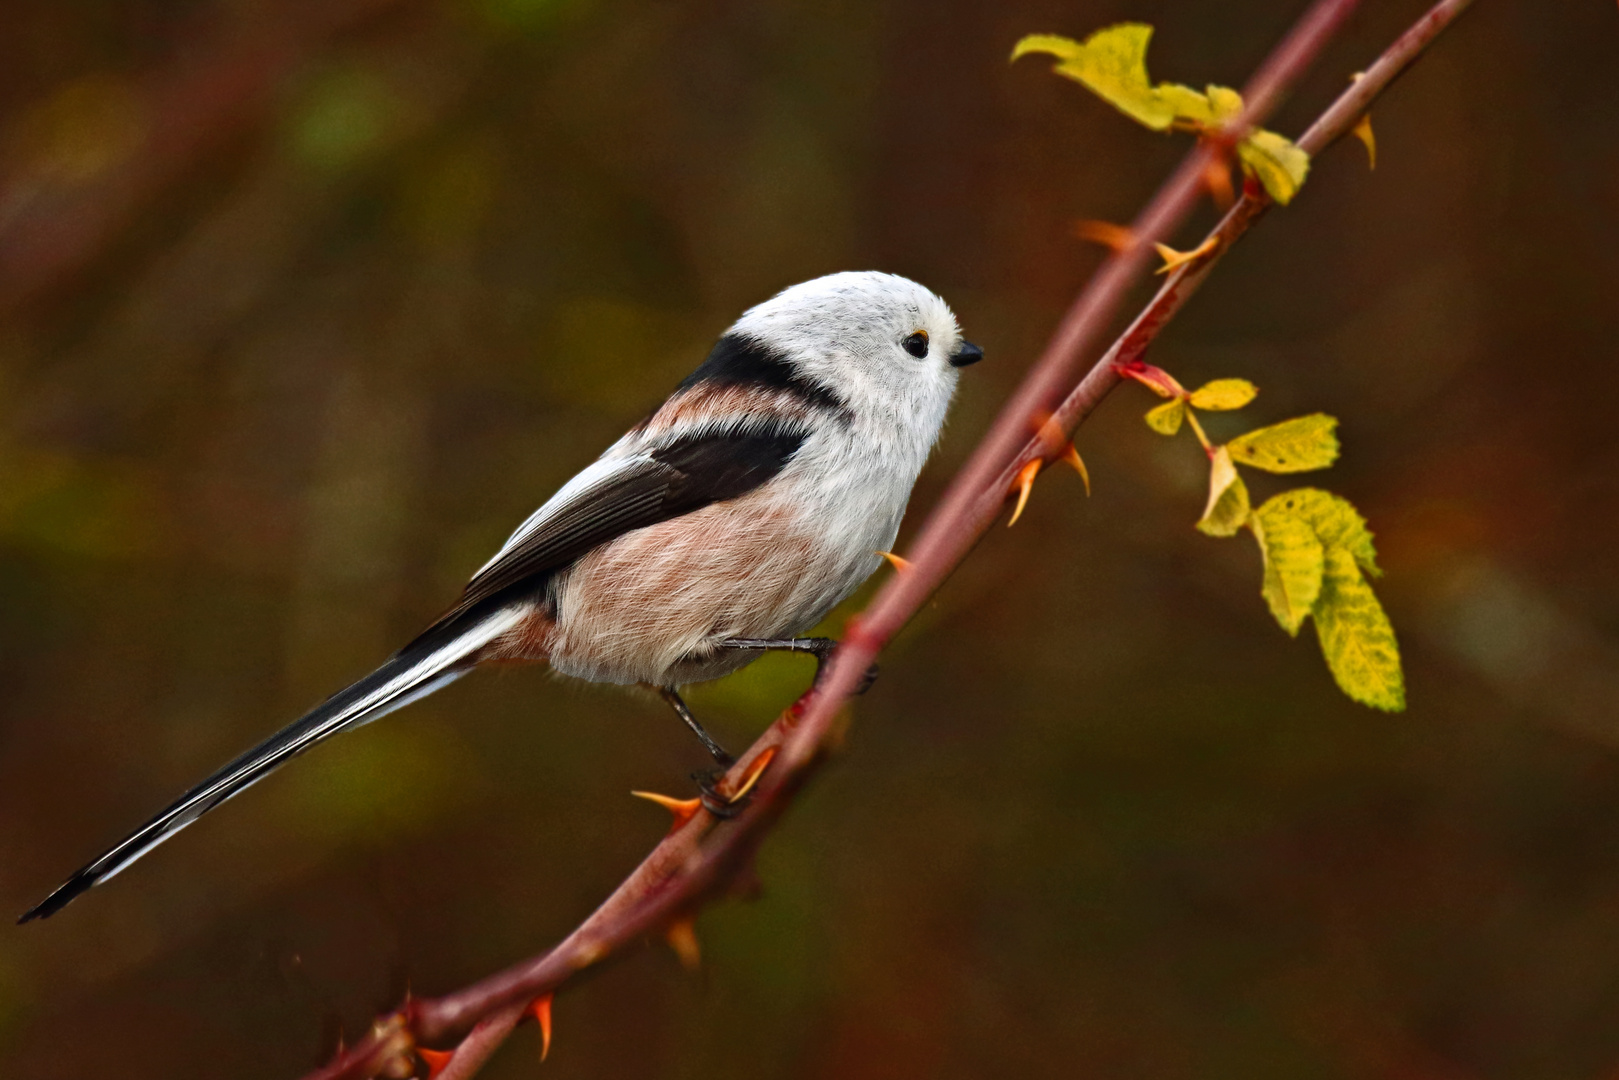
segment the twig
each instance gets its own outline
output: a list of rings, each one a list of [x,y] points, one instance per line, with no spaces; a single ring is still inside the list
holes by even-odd
[[[379,1023],[371,1035],[307,1080],[352,1080],[380,1075],[405,1075],[412,1039],[427,1045],[448,1039],[483,1021],[462,1043],[441,1077],[470,1076],[522,1015],[526,1001],[560,987],[574,974],[659,931],[719,892],[752,853],[837,738],[837,712],[881,647],[907,622],[1001,513],[1015,473],[1031,460],[1052,460],[1065,450],[1065,440],[1119,380],[1114,364],[1137,357],[1201,282],[1222,252],[1260,216],[1269,203],[1262,195],[1246,194],[1214,231],[1214,251],[1174,273],[1142,314],[1064,398],[1062,394],[1151,256],[1151,242],[1169,236],[1200,199],[1205,167],[1269,112],[1354,8],[1357,0],[1317,0],[1245,89],[1245,114],[1218,144],[1203,143],[1191,153],[1133,225],[1134,242],[1109,258],[1069,311],[1043,354],[922,528],[906,569],[891,578],[862,616],[852,622],[818,689],[804,696],[764,733],[720,783],[721,798],[759,777],[740,814],[725,820],[703,810],[673,830],[597,910],[555,948],[443,998],[414,1000]],[[1441,0],[1318,119],[1300,143],[1314,154],[1347,132],[1373,101],[1472,1]]]

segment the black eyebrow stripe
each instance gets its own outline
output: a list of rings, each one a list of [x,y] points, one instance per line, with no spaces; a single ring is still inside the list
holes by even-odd
[[[676,388],[675,395],[703,385],[757,388],[788,393],[810,407],[830,412],[847,423],[852,421],[852,413],[846,401],[832,388],[803,374],[778,350],[743,335],[729,333],[720,337],[704,362]]]

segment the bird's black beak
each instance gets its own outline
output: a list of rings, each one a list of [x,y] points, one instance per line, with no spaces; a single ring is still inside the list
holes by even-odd
[[[980,347],[963,339],[959,344],[957,349],[949,358],[950,365],[957,368],[965,367],[980,361],[983,357],[983,352]]]

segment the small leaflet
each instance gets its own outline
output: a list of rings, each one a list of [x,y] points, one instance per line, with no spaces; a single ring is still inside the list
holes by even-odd
[[[1397,642],[1390,622],[1352,554],[1343,547],[1327,546],[1322,587],[1313,615],[1323,655],[1340,688],[1355,701],[1392,713],[1405,710],[1405,690]]]
[[[1154,130],[1166,131],[1177,117],[1174,104],[1150,85],[1144,58],[1154,29],[1149,24],[1123,23],[1097,30],[1080,43],[1058,35],[1040,34],[1028,35],[1017,43],[1011,55],[1013,61],[1032,53],[1048,54],[1057,58],[1056,73],[1081,83],[1127,116]]]
[[[1290,473],[1326,468],[1335,462],[1339,454],[1339,444],[1335,432],[1337,419],[1329,415],[1320,413],[1292,419],[1247,433],[1234,439],[1228,444],[1233,459],[1246,465],[1275,473]]]
[[[1254,512],[1250,524],[1259,543],[1264,563],[1262,594],[1278,623],[1291,635],[1296,636],[1304,620],[1316,603],[1320,593],[1324,570],[1324,546],[1309,522],[1285,507],[1283,502],[1273,497]]]
[[[1300,488],[1281,493],[1270,500],[1261,508],[1261,512],[1271,512],[1273,508],[1281,508],[1300,517],[1308,523],[1326,547],[1346,549],[1365,572],[1380,577],[1381,571],[1377,565],[1373,537],[1364,520],[1353,505],[1341,497],[1320,489]]]
[[[1185,399],[1178,398],[1158,405],[1145,414],[1144,420],[1154,431],[1167,436],[1172,436],[1178,433],[1186,416],[1187,403]]]
[[[1309,155],[1290,140],[1273,132],[1258,128],[1241,141],[1237,148],[1239,158],[1246,172],[1255,177],[1274,201],[1281,205],[1287,205],[1302,186],[1308,174],[1310,163]]]
[[[1219,537],[1233,536],[1247,521],[1250,514],[1250,502],[1246,487],[1238,474],[1226,447],[1219,447],[1211,460],[1209,501],[1202,517],[1196,524],[1196,528],[1207,535]]]
[[[1228,411],[1244,407],[1256,397],[1258,390],[1254,384],[1245,379],[1229,378],[1213,380],[1192,392],[1189,402],[1193,407],[1207,411]]]

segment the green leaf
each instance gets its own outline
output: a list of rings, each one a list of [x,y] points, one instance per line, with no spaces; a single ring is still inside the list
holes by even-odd
[[[1325,660],[1341,689],[1352,699],[1375,708],[1396,712],[1405,709],[1405,692],[1398,645],[1391,624],[1351,552],[1340,546],[1327,546],[1321,592],[1312,611]]]
[[[1177,434],[1186,416],[1186,400],[1178,398],[1158,405],[1145,414],[1145,421],[1155,431],[1168,437]]]
[[[1234,439],[1228,444],[1233,458],[1241,463],[1275,473],[1287,473],[1314,470],[1330,466],[1338,458],[1339,444],[1335,434],[1336,418],[1323,414],[1312,414],[1253,431]]]
[[[1245,485],[1238,474],[1226,447],[1219,447],[1211,461],[1209,501],[1202,517],[1196,524],[1196,528],[1207,535],[1221,537],[1234,535],[1248,520],[1250,515],[1250,501]]]
[[[1253,131],[1238,144],[1238,155],[1245,171],[1259,181],[1271,198],[1278,204],[1287,205],[1304,183],[1310,167],[1310,155],[1288,139],[1269,130],[1259,129]]]
[[[1283,512],[1295,514],[1309,524],[1326,548],[1341,548],[1349,552],[1363,569],[1374,576],[1380,576],[1372,535],[1364,519],[1350,502],[1332,493],[1312,488],[1300,488],[1278,494],[1261,506],[1257,512],[1262,515]]]
[[[1154,130],[1168,130],[1175,118],[1174,108],[1149,82],[1144,57],[1154,28],[1148,24],[1122,23],[1093,32],[1082,43],[1056,35],[1039,34],[1026,36],[1016,44],[1010,58],[1014,61],[1027,54],[1042,53],[1057,57],[1054,72],[1081,83],[1126,115]]]
[[[1296,636],[1300,627],[1319,597],[1324,571],[1324,546],[1309,522],[1272,499],[1258,509],[1249,521],[1259,543],[1264,563],[1262,594],[1279,624],[1291,635]]]
[[[1242,408],[1254,399],[1258,391],[1252,382],[1241,379],[1218,379],[1205,384],[1190,394],[1190,403],[1193,407],[1208,411],[1227,411]]]

